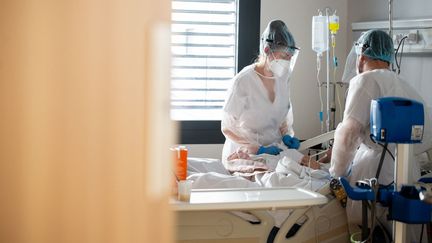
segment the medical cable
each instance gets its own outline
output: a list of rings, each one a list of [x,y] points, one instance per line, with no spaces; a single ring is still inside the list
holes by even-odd
[[[376,178],[378,179],[381,171],[385,156],[388,144],[389,143],[385,143],[384,148],[383,146],[383,151],[382,151],[379,164],[376,174]]]
[[[374,135],[370,134],[370,138],[372,141],[373,142],[376,144],[377,144],[385,149],[386,149],[386,150],[392,158],[394,161],[395,159],[395,157],[394,156],[388,148],[389,147],[384,147],[384,145],[374,140],[373,136]]]
[[[386,236],[390,243],[391,241],[392,243],[392,235],[388,230],[384,224],[379,218],[383,216],[383,214],[386,214],[386,211],[383,210],[382,214],[378,218],[378,216],[375,218],[378,223],[381,227],[381,228],[384,232]]]
[[[372,212],[370,212],[371,220],[370,226],[370,231],[367,237],[363,242],[367,242],[372,239],[373,235],[373,230],[375,227],[376,222],[383,224],[377,219],[376,212],[376,204],[378,196],[379,188],[379,184],[377,179],[376,178],[372,178],[370,179],[360,180],[356,182],[362,184],[363,184],[369,187],[374,193],[374,200],[371,200],[371,202],[365,201],[362,203],[366,203],[367,208]]]
[[[395,52],[395,61],[397,68],[398,74],[400,74],[401,65],[400,65],[401,63],[403,51],[404,44],[405,40],[409,37],[408,36],[404,36],[399,42],[398,46]],[[402,44],[402,47],[400,55],[400,60],[398,63],[398,60],[397,55],[399,54],[399,50],[401,46]],[[395,71],[397,70],[392,70]]]
[[[378,196],[379,186],[378,179],[372,178],[371,180],[370,178],[371,189],[373,190],[374,194],[374,199],[371,203],[371,228],[370,233],[368,239],[372,241],[373,231],[375,227],[376,222],[376,204]]]
[[[400,74],[401,68],[402,57],[403,55],[404,44],[407,37],[404,37],[402,43],[402,48],[400,54],[399,65],[398,70],[398,74]]]
[[[423,238],[424,225],[426,224],[422,224],[421,230],[419,243],[421,243]]]

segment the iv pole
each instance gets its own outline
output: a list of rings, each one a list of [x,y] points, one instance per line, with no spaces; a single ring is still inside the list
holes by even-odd
[[[327,85],[326,94],[327,97],[326,102],[326,108],[327,112],[326,123],[327,132],[329,132],[331,128],[330,127],[330,63],[330,44],[327,40],[328,50],[326,54],[326,81]],[[329,23],[329,8],[326,8],[326,12],[327,24]],[[329,31],[327,26],[326,32],[327,31]]]
[[[409,147],[409,145],[398,145],[396,149],[396,157],[397,157],[394,170],[395,170],[395,190],[397,191],[401,183],[407,183],[407,179],[406,177],[408,173],[408,169],[403,166],[408,164],[410,152],[412,153],[412,148]],[[393,239],[397,242],[401,242],[405,241],[406,237],[407,230],[405,224],[397,221],[393,221]],[[393,33],[393,0],[388,0],[388,7],[389,29],[389,36],[393,39],[392,31]],[[399,165],[399,161],[403,162]],[[403,168],[397,168],[401,166]]]
[[[327,88],[326,93],[327,98],[326,101],[326,126],[327,132],[329,132],[335,129],[334,125],[335,123],[335,107],[332,106],[335,104],[335,86],[333,82],[335,82],[335,79],[331,84],[330,81],[330,41],[327,42],[328,48],[328,50],[326,54],[326,69],[327,73],[326,76],[326,84]],[[329,23],[329,14],[330,8],[328,7],[324,10],[326,10],[326,15],[328,25]],[[327,38],[331,38],[329,34]],[[332,101],[332,103],[330,103],[330,98]],[[329,30],[327,27],[327,31],[329,32]]]

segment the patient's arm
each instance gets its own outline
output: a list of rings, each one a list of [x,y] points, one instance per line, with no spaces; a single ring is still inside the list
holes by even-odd
[[[310,168],[315,169],[319,169],[321,168],[321,164],[325,164],[330,162],[331,160],[331,149],[328,149],[325,154],[322,158],[318,159],[318,161],[314,159],[307,155],[303,156],[302,160],[301,160],[300,164],[304,166],[309,166],[310,164]]]
[[[332,149],[330,148],[331,149],[327,150],[324,156],[318,160],[318,162],[323,163],[330,163],[331,159]]]
[[[251,160],[251,158],[247,152],[247,149],[245,149],[239,148],[238,150],[227,157],[227,159],[228,161],[236,159],[246,159]]]
[[[331,151],[327,151],[325,156],[319,160],[317,161],[311,157],[307,155],[304,155],[298,163],[304,166],[311,167],[309,168],[316,169],[320,169],[321,167],[321,163],[328,163],[330,160],[329,156],[331,155]],[[229,156],[227,158],[228,161],[239,159],[248,160],[253,160],[248,153],[247,149],[244,147],[240,147],[237,151],[233,153]]]
[[[301,165],[309,167],[313,169],[320,169],[321,167],[320,163],[314,159],[307,155],[303,156],[303,157],[300,162]]]

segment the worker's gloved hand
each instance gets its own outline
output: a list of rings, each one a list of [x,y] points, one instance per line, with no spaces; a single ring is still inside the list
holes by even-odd
[[[258,149],[257,154],[257,155],[262,154],[264,153],[273,155],[277,155],[283,150],[276,146],[270,146],[266,147],[262,146]]]
[[[299,139],[295,137],[291,137],[290,135],[287,135],[283,136],[282,140],[287,147],[291,149],[298,149],[300,147],[300,143]]]

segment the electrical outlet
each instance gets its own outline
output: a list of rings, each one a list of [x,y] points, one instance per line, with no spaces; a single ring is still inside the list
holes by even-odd
[[[410,33],[409,32],[407,36],[408,36],[407,40],[410,44],[414,44],[418,43],[418,38],[419,40],[418,36],[419,38],[418,30],[411,30]]]
[[[397,45],[398,45],[404,36],[403,34],[396,34],[394,35],[393,36],[393,42]]]

